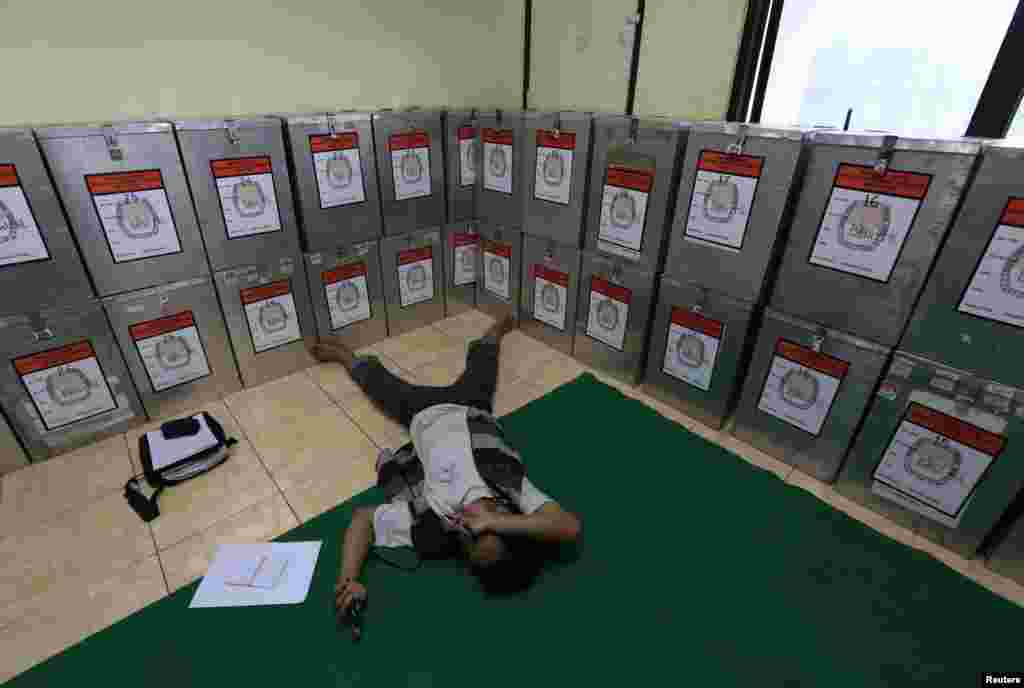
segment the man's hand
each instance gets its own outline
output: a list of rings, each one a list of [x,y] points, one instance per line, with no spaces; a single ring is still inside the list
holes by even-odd
[[[479,536],[488,533],[496,533],[503,514],[480,510],[476,511],[466,511],[462,515],[460,523],[475,536]]]
[[[366,587],[357,581],[343,578],[341,578],[335,588],[335,601],[337,610],[341,614],[346,613],[353,602],[358,596],[365,600],[368,594]]]

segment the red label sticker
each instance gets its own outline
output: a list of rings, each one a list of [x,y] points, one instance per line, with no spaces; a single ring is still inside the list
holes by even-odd
[[[219,178],[234,177],[248,175],[267,174],[272,172],[270,156],[262,157],[256,157],[216,160],[211,161],[211,166],[214,177]]]
[[[18,374],[25,375],[57,366],[70,364],[84,359],[95,358],[96,354],[89,340],[14,359],[13,364]]]
[[[0,187],[19,186],[19,181],[16,168],[13,164],[0,165]]]
[[[341,150],[354,149],[358,147],[358,132],[346,132],[333,135],[315,135],[309,137],[311,152],[316,153],[328,152]]]
[[[291,290],[290,281],[286,279],[273,282],[263,285],[245,288],[240,291],[241,301],[243,305],[248,305],[253,303],[271,298],[283,296],[290,294]]]
[[[1000,221],[1001,224],[1011,225],[1024,227],[1024,199],[1018,198],[1011,198],[1009,201]]]
[[[536,134],[537,146],[567,150],[574,150],[576,138],[576,134],[571,132],[558,132],[557,134],[552,130],[537,130]]]
[[[141,171],[86,175],[87,188],[93,194],[104,194],[138,192],[163,188],[162,173],[158,170]]]
[[[482,128],[482,139],[484,143],[498,144],[503,145],[513,145],[513,141],[514,135],[512,129],[504,129]]]
[[[681,307],[672,307],[671,318],[672,323],[699,332],[716,339],[720,339],[724,328],[723,323],[704,316],[689,309]]]
[[[779,339],[776,348],[776,353],[786,359],[797,363],[840,380],[844,378],[848,371],[850,363],[842,360],[787,341]]]
[[[1006,442],[1005,438],[997,434],[982,429],[956,418],[929,408],[915,402],[911,402],[907,418],[911,422],[994,457],[1002,451]]]
[[[598,293],[627,305],[630,305],[631,295],[631,290],[625,287],[615,285],[608,281],[602,278],[594,276],[591,280],[591,290]]]
[[[920,200],[925,199],[931,180],[931,175],[893,170],[887,170],[882,174],[878,174],[873,167],[848,164],[839,164],[835,186],[854,190],[891,195]]]
[[[340,266],[330,271],[324,271],[321,275],[322,282],[325,284],[331,284],[361,276],[367,275],[367,268],[366,263],[362,261],[358,261]]]
[[[511,259],[512,255],[512,245],[501,243],[489,240],[483,240],[482,245],[484,251],[499,256],[506,258]]]
[[[462,233],[456,232],[449,235],[450,246],[457,247],[479,243],[479,234],[471,232]]]
[[[609,165],[607,169],[607,184],[618,187],[649,193],[653,187],[654,175],[653,171],[617,165]]]
[[[389,151],[394,151],[429,147],[430,143],[428,133],[424,131],[417,131],[398,134],[394,134],[390,136],[388,141]]]
[[[533,277],[540,278],[568,289],[569,281],[569,277],[568,273],[555,270],[542,264],[533,264]]]
[[[129,331],[133,340],[138,341],[196,325],[192,311],[184,311],[179,313],[161,318],[143,322],[130,326]]]
[[[737,155],[715,151],[706,150],[701,152],[698,163],[699,170],[756,178],[761,176],[764,162],[763,158],[743,155]]]
[[[424,246],[424,247],[409,249],[399,252],[398,257],[398,261],[399,265],[404,265],[421,261],[423,260],[432,259],[432,246]]]
[[[457,129],[457,138],[461,141],[475,138],[476,134],[476,130],[474,127],[464,126]]]

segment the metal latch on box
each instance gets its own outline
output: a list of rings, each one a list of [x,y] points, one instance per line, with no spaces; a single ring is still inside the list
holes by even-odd
[[[730,144],[727,148],[727,152],[732,155],[742,155],[744,150],[748,134],[748,128],[746,124],[740,124],[738,128],[739,133],[736,141]]]
[[[32,333],[34,338],[36,342],[53,339],[55,336],[52,330],[47,327],[45,327],[39,330],[34,330]]]
[[[556,247],[555,240],[549,239],[546,246],[545,253],[543,259],[545,263],[550,264],[554,264],[554,256]]]
[[[613,283],[621,286],[623,283],[623,270],[621,265],[617,262],[613,262],[608,272],[609,280]]]
[[[239,127],[237,121],[233,120],[225,120],[225,131],[228,141],[231,145],[236,146],[239,144],[239,140],[238,131]]]
[[[119,144],[116,132],[111,124],[103,127],[103,134],[108,153],[112,161],[123,161],[123,151]]]
[[[630,145],[635,145],[637,142],[639,131],[639,118],[630,116],[630,120],[628,141]]]
[[[887,171],[893,155],[893,150],[899,137],[892,135],[884,136],[880,152],[877,160],[874,165],[874,172],[879,175],[884,175]]]

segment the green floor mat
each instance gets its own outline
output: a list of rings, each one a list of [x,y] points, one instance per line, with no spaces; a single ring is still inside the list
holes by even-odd
[[[142,610],[12,680],[10,687],[96,685],[316,688],[320,686],[437,687],[515,685],[605,686],[627,681],[679,686],[901,686],[914,681],[931,686],[975,686],[979,672],[1020,668],[1019,628],[1024,612],[921,553],[894,542],[691,433],[587,374],[505,418],[506,432],[523,454],[533,482],[584,519],[584,543],[547,568],[535,587],[520,598],[485,599],[470,575],[454,562],[429,563],[413,574],[371,561],[365,576],[370,594],[363,644],[356,646],[336,627],[330,601],[340,562],[340,541],[354,505],[379,501],[374,489],[280,537],[282,541],[325,540],[308,600],[298,606],[189,610],[196,583]]]

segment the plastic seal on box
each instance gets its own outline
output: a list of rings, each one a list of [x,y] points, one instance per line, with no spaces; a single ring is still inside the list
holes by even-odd
[[[676,350],[676,356],[678,361],[685,366],[693,368],[700,367],[705,361],[705,343],[701,338],[690,334],[685,334],[677,339]]]
[[[412,291],[421,291],[426,287],[427,279],[426,269],[421,265],[416,265],[407,271],[405,278],[407,287]]]
[[[269,333],[277,332],[286,328],[288,323],[289,318],[287,310],[280,303],[274,302],[269,302],[261,306],[259,310],[259,323],[264,332]]]
[[[490,169],[493,175],[497,177],[503,177],[507,175],[509,167],[507,157],[503,149],[496,146],[491,149],[488,161]]]
[[[507,277],[504,261],[498,258],[493,258],[489,261],[488,268],[488,273],[492,281],[493,281],[499,284],[504,284]]]
[[[92,383],[82,371],[72,367],[65,367],[47,376],[46,381],[47,393],[51,400],[62,406],[66,406],[81,402],[88,398],[91,394]]]
[[[919,438],[908,452],[905,459],[905,468],[910,474],[919,479],[936,486],[943,485],[957,477],[962,461],[960,453],[954,447],[931,438]]]
[[[0,244],[6,243],[17,239],[17,232],[23,225],[10,209],[0,200]]]
[[[726,223],[730,221],[737,211],[739,202],[739,190],[735,183],[726,178],[722,178],[711,182],[704,198],[703,215],[707,220],[718,223]]]
[[[611,331],[615,330],[619,324],[620,318],[619,309],[609,300],[604,300],[599,305],[597,311],[597,321],[599,325],[606,330]]]
[[[401,173],[403,180],[409,183],[414,183],[420,181],[423,177],[424,173],[424,169],[422,161],[415,151],[409,150],[404,153],[401,159],[400,166]]]
[[[127,236],[133,239],[140,239],[155,236],[159,231],[160,220],[148,199],[138,197],[134,194],[129,194],[128,197],[118,202],[116,210],[118,225]]]
[[[868,201],[857,201],[849,205],[843,214],[837,236],[838,243],[848,249],[860,251],[873,251],[884,242],[889,232],[891,219],[891,208],[883,203]]]
[[[353,178],[353,170],[352,165],[348,158],[341,154],[337,154],[327,160],[327,180],[329,185],[334,188],[339,189],[346,188],[351,185]]]
[[[345,282],[338,288],[335,299],[340,309],[344,311],[353,310],[359,305],[361,295],[357,286],[349,282]]]
[[[784,402],[797,408],[806,410],[812,407],[817,401],[819,392],[819,384],[815,376],[801,369],[792,369],[785,374],[780,382],[780,396]]]
[[[1000,285],[1003,292],[1018,298],[1024,297],[1024,244],[1014,251],[1006,261],[1002,270],[1000,278]]]
[[[558,152],[550,151],[545,157],[543,164],[543,179],[548,186],[556,187],[561,185],[565,177],[566,172],[564,159]]]
[[[637,211],[635,200],[628,192],[623,190],[616,193],[612,200],[611,205],[610,219],[613,225],[620,228],[627,228],[633,225],[636,219]]]
[[[545,284],[541,290],[541,305],[548,313],[556,313],[560,311],[561,307],[561,298],[558,290],[551,284]]]
[[[267,206],[267,199],[260,185],[251,179],[244,178],[234,185],[232,197],[234,207],[241,217],[256,217],[263,214]]]
[[[186,340],[179,336],[173,335],[168,335],[156,344],[156,353],[158,362],[161,367],[168,370],[186,366],[190,363],[192,356],[192,351]]]

